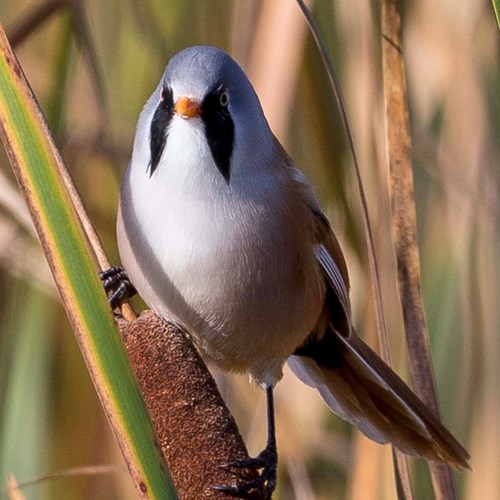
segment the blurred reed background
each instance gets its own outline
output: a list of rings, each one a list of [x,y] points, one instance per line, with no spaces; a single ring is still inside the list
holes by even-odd
[[[223,47],[241,63],[254,83],[274,131],[311,180],[346,252],[350,270],[356,326],[374,345],[375,321],[358,197],[351,162],[338,115],[318,54],[294,0],[141,1],[1,0],[0,15],[86,205],[113,260],[118,263],[114,227],[120,174],[127,163],[139,111],[161,76],[167,59],[184,46],[202,43]],[[472,453],[472,471],[457,475],[461,499],[500,499],[500,280],[499,259],[500,103],[499,36],[490,0],[422,0],[403,3],[403,39],[410,103],[417,212],[424,297],[443,420]],[[19,483],[82,465],[116,464],[114,471],[46,479],[22,491],[28,498],[123,499],[135,497],[60,303],[4,152],[0,149],[0,491],[4,489],[6,474],[13,473]],[[381,68],[379,2],[309,1],[342,81],[373,221],[389,332],[398,372],[407,373],[391,241]],[[281,453],[278,499],[395,499],[390,448],[373,444],[328,411],[315,393],[287,373],[277,392],[279,446]],[[245,377],[217,376],[252,453],[260,450],[265,440],[265,406],[261,391],[249,385]],[[431,485],[424,463],[411,460],[416,499],[431,499]],[[48,13],[46,20],[32,30],[29,23]]]

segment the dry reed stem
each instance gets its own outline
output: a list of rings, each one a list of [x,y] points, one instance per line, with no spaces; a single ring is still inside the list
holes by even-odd
[[[415,391],[439,418],[438,405],[428,338],[420,289],[420,274],[418,249],[416,239],[416,214],[413,193],[413,180],[411,160],[411,144],[407,106],[406,86],[401,48],[401,21],[396,0],[384,0],[382,7],[382,38],[384,89],[386,101],[388,157],[389,157],[393,239],[397,264],[399,290],[402,306],[412,379]],[[436,499],[456,499],[456,491],[450,466],[430,462],[431,473]]]

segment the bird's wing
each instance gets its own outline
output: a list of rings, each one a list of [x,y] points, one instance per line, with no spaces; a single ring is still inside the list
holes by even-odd
[[[468,453],[423,403],[402,380],[356,333],[352,325],[347,268],[340,246],[326,218],[322,213],[305,177],[300,173],[294,173],[295,177],[315,216],[317,240],[315,244],[316,257],[323,274],[327,289],[324,314],[326,327],[321,331],[314,332],[289,360],[290,367],[304,382],[318,389],[327,403],[338,415],[354,424],[367,436],[380,443],[390,442],[407,453],[449,463],[457,467],[467,467]]]

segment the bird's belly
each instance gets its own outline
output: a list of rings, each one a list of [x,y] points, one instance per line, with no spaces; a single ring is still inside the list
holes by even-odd
[[[312,245],[301,245],[287,238],[280,226],[271,226],[266,215],[249,214],[250,220],[238,220],[237,224],[229,217],[213,217],[204,213],[184,214],[171,211],[162,218],[162,235],[147,232],[156,230],[154,226],[141,225],[143,234],[128,242],[132,249],[129,254],[139,253],[133,248],[137,241],[148,242],[148,263],[140,262],[141,269],[134,273],[139,266],[123,261],[136,287],[147,303],[161,315],[178,323],[193,337],[206,357],[226,370],[247,371],[260,383],[275,383],[281,376],[281,366],[286,359],[313,329],[321,311],[324,291],[321,287]]]

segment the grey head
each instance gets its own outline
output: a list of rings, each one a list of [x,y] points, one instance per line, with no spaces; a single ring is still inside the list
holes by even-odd
[[[168,140],[169,130],[174,114],[178,114],[183,118],[201,118],[204,126],[205,134],[215,165],[229,184],[233,169],[233,164],[258,150],[265,151],[271,148],[270,144],[273,137],[263,113],[259,100],[250,82],[238,64],[222,50],[211,46],[193,46],[180,51],[169,62],[158,86],[146,106],[150,122],[149,131],[150,157],[149,172],[151,177],[159,166],[165,146]]]
[[[222,84],[236,94],[242,91],[248,94],[254,94],[253,88],[239,65],[227,54],[221,49],[211,46],[200,45],[187,48],[174,55],[168,63],[163,76],[163,85],[170,85],[174,91],[174,101],[183,95],[191,96],[198,99],[203,99],[208,92]]]

